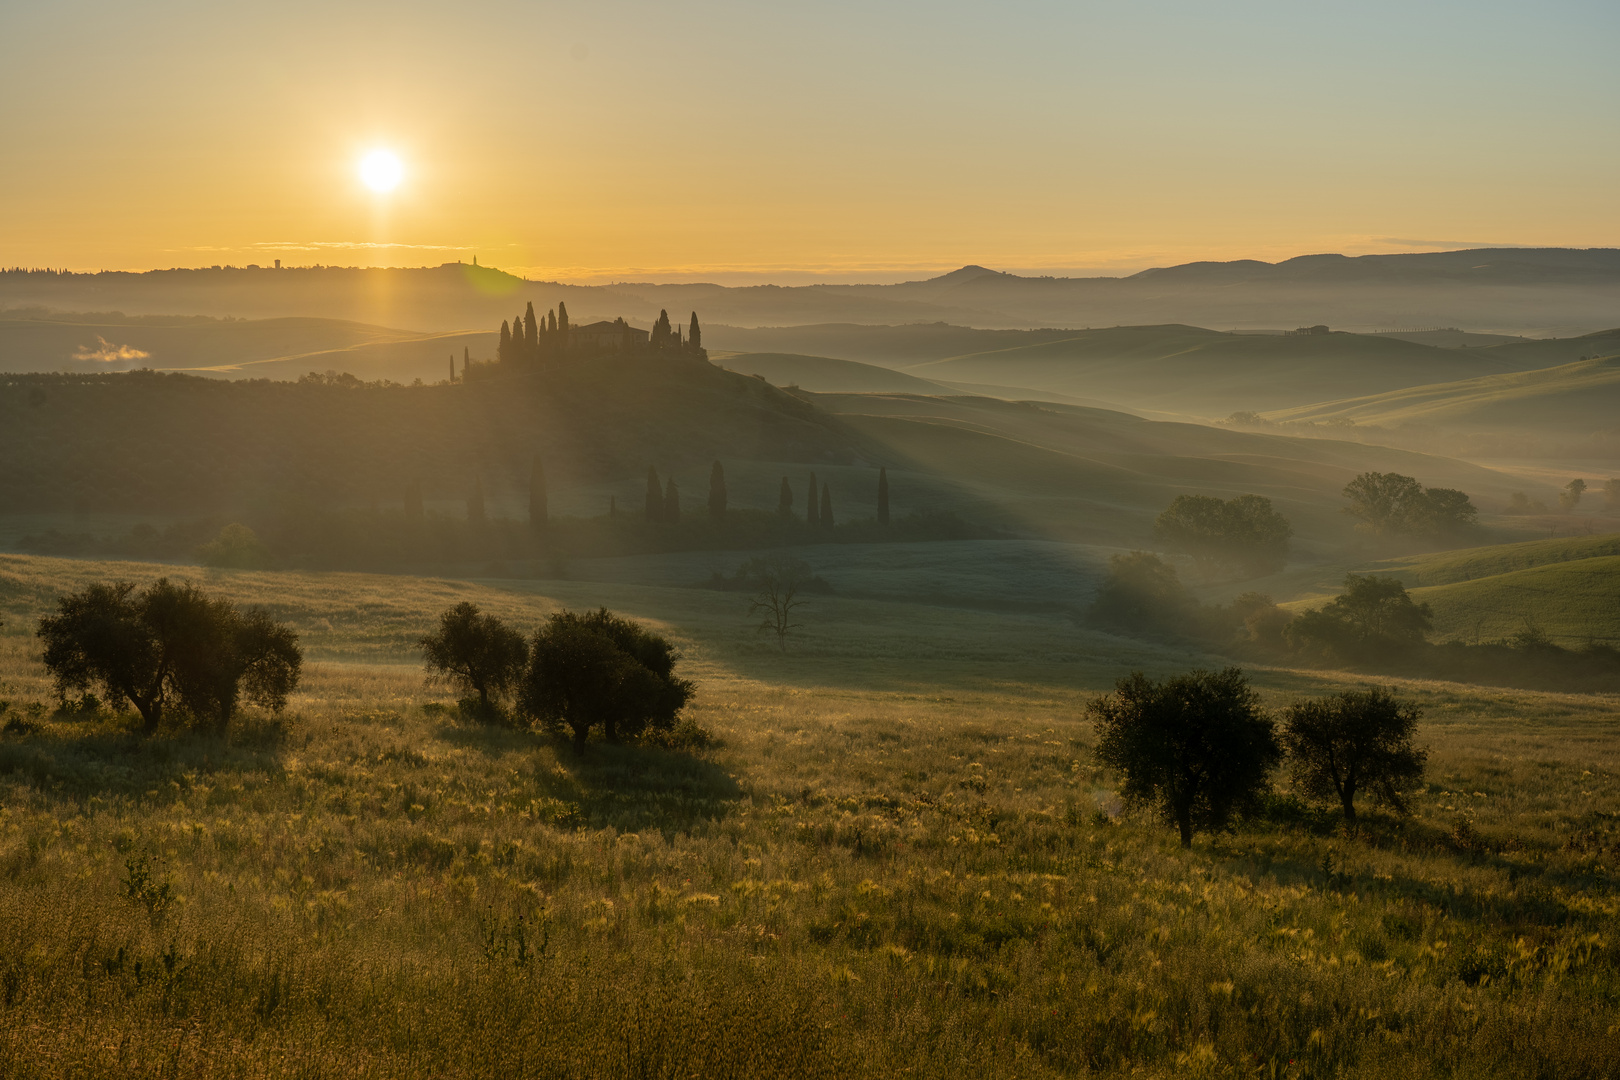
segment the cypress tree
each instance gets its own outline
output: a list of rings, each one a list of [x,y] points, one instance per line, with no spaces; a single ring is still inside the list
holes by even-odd
[[[548,523],[547,483],[542,460],[538,453],[533,458],[531,469],[529,508],[530,528],[538,532],[544,530]]]
[[[710,489],[708,503],[709,513],[712,520],[718,523],[724,520],[727,504],[727,491],[723,469],[721,462],[717,459],[712,465],[710,481]]]
[[[677,523],[680,518],[679,493],[672,475],[668,478],[664,501],[664,520],[669,523]]]
[[[880,466],[880,474],[878,479],[877,512],[877,519],[880,526],[888,527],[890,519],[889,496],[889,488],[886,476],[886,468]]]
[[[701,332],[697,315],[694,310],[691,315],[688,337],[688,344],[691,349],[696,350],[701,348]]]
[[[645,512],[646,520],[650,522],[656,522],[662,519],[663,501],[659,478],[654,467],[649,465],[647,477],[645,500]]]
[[[784,476],[780,484],[778,511],[783,518],[792,518],[793,497],[791,488],[788,478]]]
[[[503,320],[500,330],[500,337],[497,352],[497,361],[505,364],[511,353],[512,337],[509,324]]]
[[[470,368],[470,347],[464,347],[464,352],[462,374],[462,381],[465,382]]]
[[[566,335],[569,329],[569,325],[568,316],[565,303],[560,301],[557,307],[558,317],[557,327],[559,331]]]
[[[820,527],[829,531],[833,530],[834,523],[830,491],[830,485],[824,484],[822,488],[819,517]]]
[[[653,348],[661,349],[666,347],[671,336],[671,324],[666,310],[661,309],[660,314],[653,327],[650,336],[650,343]]]
[[[815,475],[812,471],[809,476],[808,493],[806,508],[806,522],[811,526],[816,526],[819,520],[818,507],[818,498],[819,486]]]
[[[558,328],[558,320],[556,310],[553,309],[548,312],[548,324],[547,329],[549,333],[555,334]]]
[[[486,522],[484,498],[480,479],[475,477],[475,486],[467,501],[467,518],[469,523],[476,526],[482,526]]]
[[[456,381],[456,377],[454,357],[452,352],[449,358],[449,382],[453,385]]]
[[[538,352],[537,323],[532,301],[527,303],[526,310],[523,322],[524,330],[525,351],[528,358],[533,359]]]
[[[404,503],[404,515],[407,521],[414,522],[419,522],[423,520],[424,516],[421,479],[413,479],[406,488]]]

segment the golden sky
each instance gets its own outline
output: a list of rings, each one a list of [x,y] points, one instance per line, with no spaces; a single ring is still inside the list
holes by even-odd
[[[1027,272],[1124,271],[1203,258],[1282,258],[1302,253],[1419,250],[1493,244],[1620,246],[1619,66],[1620,4],[1609,2],[1116,2],[709,2],[242,4],[68,0],[0,5],[0,264],[95,269],[263,263],[415,266],[472,257],[534,277],[572,280],[893,281],[972,263]],[[358,182],[362,155],[389,147],[406,166],[400,187],[380,196]]]

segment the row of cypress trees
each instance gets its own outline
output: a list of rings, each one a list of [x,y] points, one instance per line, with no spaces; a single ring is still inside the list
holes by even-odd
[[[535,362],[543,356],[556,354],[566,347],[570,327],[566,304],[561,302],[545,316],[537,318],[532,302],[528,302],[523,315],[502,323],[496,359],[502,363]]]
[[[648,522],[677,523],[681,519],[680,492],[672,474],[662,483],[655,467],[650,464],[647,470],[644,515]],[[544,530],[549,520],[547,480],[541,455],[537,454],[532,458],[529,491],[529,524],[536,531]],[[835,524],[829,483],[819,483],[813,471],[809,476],[806,521],[811,526],[831,530]],[[717,523],[724,521],[729,501],[723,464],[716,459],[711,468],[707,508],[710,519]],[[421,480],[413,479],[407,487],[404,502],[405,517],[411,521],[424,520],[424,512]],[[483,524],[487,521],[481,479],[475,478],[474,488],[467,501],[467,518],[470,523]],[[880,526],[887,526],[890,520],[888,483],[885,468],[879,467],[877,520]],[[789,477],[783,476],[780,485],[778,511],[783,517],[793,518],[794,496]],[[616,514],[616,500],[612,512]]]

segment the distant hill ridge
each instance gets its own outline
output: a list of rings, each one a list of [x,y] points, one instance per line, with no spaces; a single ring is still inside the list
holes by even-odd
[[[1024,277],[973,264],[927,279],[888,285],[838,284],[730,287],[707,283],[583,286],[525,279],[496,269],[459,263],[408,269],[227,267],[85,274],[18,270],[0,272],[0,307],[41,305],[58,309],[267,317],[289,315],[323,316],[421,330],[465,330],[505,316],[514,301],[548,308],[563,300],[575,311],[613,313],[650,323],[659,311],[703,310],[711,322],[758,327],[832,322],[891,323],[945,321],[988,328],[1077,327],[1181,322],[1215,327],[1327,325],[1365,330],[1405,325],[1450,326],[1514,333],[1589,331],[1612,323],[1620,304],[1620,249],[1489,248],[1388,255],[1309,255],[1274,263],[1251,260],[1187,263],[1119,277]]]

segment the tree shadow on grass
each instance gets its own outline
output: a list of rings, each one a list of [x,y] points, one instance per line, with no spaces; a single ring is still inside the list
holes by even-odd
[[[181,730],[146,737],[117,719],[101,718],[47,723],[32,731],[0,733],[0,779],[20,779],[43,795],[82,803],[93,797],[120,797],[168,804],[191,789],[193,777],[204,776],[210,784],[251,773],[274,781],[285,776],[284,751],[289,729],[280,719],[253,719],[237,724],[228,735]]]
[[[671,836],[718,822],[731,814],[745,796],[735,777],[718,764],[694,753],[642,744],[591,742],[583,754],[576,754],[567,736],[510,729],[447,725],[435,733],[445,743],[496,756],[550,747],[555,757],[531,756],[522,774],[534,797],[533,811],[538,819],[577,829],[611,828],[621,832],[658,832]]]

